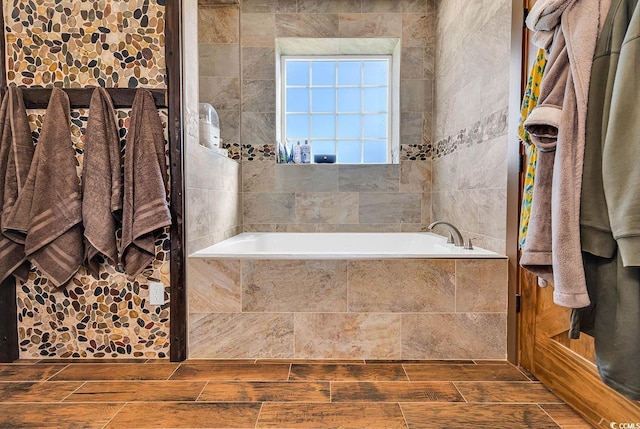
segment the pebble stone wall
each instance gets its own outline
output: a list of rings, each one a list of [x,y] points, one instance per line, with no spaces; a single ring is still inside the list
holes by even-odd
[[[164,45],[164,0],[10,0],[4,1],[7,83],[25,87],[54,87],[75,88],[92,86],[166,89]],[[55,289],[37,269],[32,269],[28,281],[17,285],[17,294],[20,359],[47,358],[169,358],[169,258],[170,240],[167,228],[156,240],[156,258],[152,265],[133,281],[129,281],[119,268],[103,263],[98,278],[94,278],[82,267],[65,288]],[[88,109],[73,109],[71,113],[72,143],[76,152],[78,172],[80,177],[85,142],[84,137],[89,113]],[[165,305],[152,307],[148,302],[148,281],[161,281],[165,286]],[[124,154],[130,109],[117,109]],[[44,110],[29,110],[30,120],[35,143],[39,135]],[[166,111],[159,111],[166,125]]]

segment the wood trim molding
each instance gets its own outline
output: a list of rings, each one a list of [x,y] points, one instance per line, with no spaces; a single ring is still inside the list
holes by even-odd
[[[26,88],[21,88],[26,109],[41,109],[47,108],[51,93],[51,88],[37,88],[30,87]],[[95,88],[93,87],[88,87],[84,88],[61,88],[68,94],[71,108],[88,108],[90,103],[91,97]],[[137,88],[106,88],[113,102],[115,108],[131,108]],[[167,108],[166,95],[166,91],[161,89],[149,89],[153,96],[157,107],[162,108]]]
[[[168,93],[168,127],[171,182],[171,207],[172,223],[170,231],[171,250],[170,251],[170,361],[182,361],[186,359],[187,345],[187,300],[185,280],[185,254],[184,223],[183,218],[184,206],[183,156],[182,133],[182,57],[181,44],[182,0],[166,2],[165,54],[167,69]]]
[[[567,352],[567,348],[549,338],[537,342],[539,350],[536,354],[536,371],[535,376],[555,394],[561,399],[573,407],[590,423],[596,427],[610,428],[613,421],[620,423],[640,421],[640,408],[637,402],[632,401],[611,389],[601,381],[595,365],[574,352]]]

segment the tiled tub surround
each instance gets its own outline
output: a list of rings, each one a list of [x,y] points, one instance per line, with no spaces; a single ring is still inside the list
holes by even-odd
[[[425,230],[431,219],[431,161],[407,161],[392,165],[342,165],[332,164],[288,165],[276,164],[274,160],[242,162],[244,232],[405,232]]]
[[[509,102],[509,76],[511,52],[510,37],[511,2],[507,0],[472,2],[461,0],[437,1],[436,15],[435,86],[433,110],[434,114],[434,140],[432,174],[432,219],[448,219],[457,225],[466,236],[471,236],[478,245],[500,253],[506,252],[507,133],[507,114]]]
[[[432,0],[393,1],[289,1],[265,2],[249,0],[237,5],[199,7],[200,100],[214,105],[220,116],[221,133],[230,157],[242,160],[241,190],[244,231],[378,231],[421,231],[431,220],[431,197],[432,115],[435,39],[435,6]],[[312,165],[308,166],[276,165],[275,156],[276,129],[275,40],[284,37],[309,38],[401,38],[400,105],[400,164],[377,166]]]
[[[189,325],[189,357],[195,359],[504,359],[506,355],[506,296],[507,260],[495,254],[496,259],[312,259],[218,259],[190,257],[188,261]]]

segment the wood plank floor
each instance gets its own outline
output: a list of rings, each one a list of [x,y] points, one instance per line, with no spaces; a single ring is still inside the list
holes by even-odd
[[[0,364],[0,428],[156,428],[446,428],[554,428],[577,429],[592,428],[589,424],[527,373],[504,361],[289,361],[189,361],[181,363],[142,360],[79,362],[56,360],[42,360]]]

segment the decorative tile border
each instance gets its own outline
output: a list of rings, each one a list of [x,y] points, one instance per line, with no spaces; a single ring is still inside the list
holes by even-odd
[[[249,144],[242,144],[242,155],[243,161],[257,161],[275,159],[276,157],[276,148],[274,144],[265,144],[261,146],[256,146]]]
[[[128,357],[151,358],[167,358],[169,348],[169,300],[162,306],[150,306],[148,302],[148,279],[160,280],[165,286],[165,295],[169,296],[170,239],[168,228],[156,239],[156,258],[152,265],[133,281],[128,281],[124,273],[108,264],[102,264],[99,279],[94,278],[82,267],[64,289],[57,289],[49,285],[47,279],[35,268],[30,272],[29,279],[17,287],[18,314],[20,357],[26,359],[48,357],[71,358],[117,358]],[[71,112],[71,136],[76,155],[78,173],[80,177],[84,150],[84,137],[88,116],[88,109],[78,109]],[[123,150],[130,119],[130,109],[117,109],[117,113],[121,134]],[[34,140],[39,137],[44,110],[30,110],[29,114]],[[160,111],[166,131],[167,116],[165,111]]]
[[[240,160],[241,158],[241,153],[242,151],[239,143],[230,143],[222,142],[221,147],[228,150],[228,157],[235,160]]]
[[[508,123],[508,107],[493,113],[479,121],[475,122],[471,127],[462,129],[456,134],[448,136],[436,142],[435,149],[435,155],[437,159],[455,152],[463,147],[469,147],[476,144],[480,144],[484,142],[507,133]]]
[[[3,1],[4,7],[6,42],[6,61],[8,82],[23,86],[62,87],[83,87],[91,85],[109,87],[139,87],[166,88],[166,78],[164,48],[164,6],[165,0],[80,0],[64,2],[53,0],[24,1],[23,0]]]
[[[400,144],[400,161],[430,160],[432,156],[432,145],[429,143],[422,144]]]

